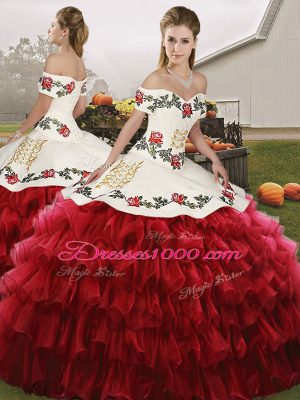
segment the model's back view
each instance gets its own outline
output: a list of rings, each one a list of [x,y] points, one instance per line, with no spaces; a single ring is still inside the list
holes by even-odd
[[[0,237],[2,244],[0,254],[0,275],[11,268],[9,252],[13,244],[26,237],[32,230],[32,219],[37,213],[39,209],[52,202],[57,191],[67,186],[77,182],[104,162],[111,149],[109,145],[88,132],[81,131],[74,120],[85,111],[86,103],[86,73],[85,66],[82,60],[83,46],[88,37],[88,29],[84,21],[81,11],[74,7],[67,7],[58,11],[48,31],[49,42],[58,46],[58,52],[48,56],[45,66],[38,83],[39,94],[36,104],[26,120],[22,124],[16,133],[12,135],[8,142],[0,151]],[[26,131],[33,127],[37,122],[37,126],[27,135],[23,136]]]

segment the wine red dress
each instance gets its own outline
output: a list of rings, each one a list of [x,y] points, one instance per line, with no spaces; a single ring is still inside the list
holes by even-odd
[[[300,382],[300,265],[296,257],[297,243],[285,236],[279,220],[257,210],[254,198],[232,183],[226,190],[208,171],[184,157],[184,145],[190,129],[205,113],[205,94],[199,93],[187,101],[169,91],[139,87],[136,94],[136,108],[149,113],[148,130],[127,155],[122,156],[97,180],[87,185],[86,180],[62,190],[52,204],[40,211],[34,221],[34,233],[16,245],[12,252],[14,267],[1,278],[0,289],[3,298],[0,304],[0,378],[12,385],[21,387],[24,391],[57,399],[108,400],[246,400],[284,390]]]

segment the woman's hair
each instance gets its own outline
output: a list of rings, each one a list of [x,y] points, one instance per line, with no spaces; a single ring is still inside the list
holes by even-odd
[[[200,31],[200,22],[195,12],[183,6],[175,6],[168,10],[164,15],[160,22],[160,27],[162,38],[158,68],[162,68],[168,64],[168,59],[165,48],[163,45],[163,40],[166,31],[169,27],[173,26],[177,26],[184,25],[192,31],[195,40]],[[189,65],[192,70],[195,60],[195,49],[193,49],[189,58]]]
[[[79,57],[82,57],[83,53],[83,45],[87,42],[89,31],[87,26],[84,21],[82,13],[79,9],[69,6],[61,9],[56,13],[56,17],[60,26],[62,29],[67,28],[69,29],[69,40],[71,45]]]

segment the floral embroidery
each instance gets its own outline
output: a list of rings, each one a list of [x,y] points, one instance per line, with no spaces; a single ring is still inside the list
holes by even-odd
[[[203,208],[206,204],[210,202],[213,196],[202,195],[194,196],[193,199],[197,201],[193,202],[187,199],[189,197],[182,194],[174,193],[172,194],[170,199],[161,196],[157,197],[153,197],[153,202],[145,199],[144,201],[143,196],[135,196],[126,198],[126,196],[119,190],[115,190],[109,193],[104,194],[93,197],[91,196],[92,188],[88,186],[83,186],[75,191],[93,200],[100,198],[105,195],[116,199],[116,198],[124,200],[128,206],[135,207],[142,207],[159,209],[166,206],[171,203],[174,203],[194,209],[199,208],[199,209]]]
[[[234,193],[231,193],[233,192],[226,189],[223,189],[222,192],[223,196],[220,196],[220,199],[230,205],[233,205],[234,203]]]
[[[183,148],[185,145],[186,139],[188,135],[188,130],[181,131],[177,129],[176,129],[171,137],[171,141],[170,145],[175,148]]]
[[[42,172],[45,179],[46,178],[55,177],[55,170],[53,169],[49,169],[51,170],[45,170]]]
[[[41,77],[40,79],[42,88],[47,90],[50,91],[53,85],[53,79],[50,77]]]
[[[128,164],[123,160],[121,160],[118,165],[117,165],[102,179],[100,183],[95,186],[95,188],[99,188],[106,185],[112,188],[123,187],[127,183],[131,181],[135,175],[138,168],[140,168],[144,161],[138,161],[132,165]]]
[[[13,185],[14,184],[18,182],[19,182],[18,174],[14,173],[9,174],[11,175],[5,175],[5,179],[6,178],[8,183]]]
[[[65,124],[58,129],[59,134],[60,134],[64,137],[68,137],[70,133],[70,130]]]
[[[198,96],[194,97],[193,104],[185,102],[182,104],[181,98],[174,93],[170,93],[162,95],[155,99],[152,95],[148,95],[139,89],[137,89],[135,97],[135,102],[138,107],[145,102],[149,102],[147,109],[153,113],[157,108],[170,108],[174,106],[181,110],[182,114],[182,118],[191,118],[194,111],[201,110],[201,115],[206,112],[205,107],[205,103],[198,99]],[[173,97],[169,100],[170,95]]]
[[[53,169],[45,170],[41,171],[39,174],[35,173],[28,173],[21,181],[19,178],[17,173],[9,166],[6,166],[0,170],[0,177],[3,172],[5,178],[9,184],[14,184],[18,182],[23,183],[27,183],[43,179],[59,177],[63,178],[66,180],[74,180],[75,177],[71,175],[79,176],[82,180],[82,177],[88,172],[84,170],[80,170],[76,168],[71,168],[67,167],[62,170],[58,171]]]
[[[33,162],[37,157],[43,146],[47,141],[48,140],[34,140],[27,136],[20,144],[11,158],[7,165],[9,165],[13,163],[17,163],[26,165],[27,167],[27,172],[31,166]]]
[[[183,204],[184,199],[184,195],[182,194],[179,195],[178,193],[173,193],[172,195],[172,199],[173,201],[178,203],[179,204]]]
[[[75,88],[75,82],[73,81],[64,85],[63,83],[59,81],[55,81],[50,77],[41,76],[39,79],[40,86],[42,91],[52,92],[52,88],[55,92],[55,87],[59,89],[54,93],[59,97],[61,97],[72,93]]]
[[[182,114],[182,118],[191,118],[192,115],[194,111],[202,110],[201,111],[201,115],[206,112],[205,111],[205,103],[198,99],[197,95],[193,101],[193,105],[190,103],[186,102],[182,104],[180,97],[173,93],[169,93],[171,94],[162,95],[155,99],[155,108],[170,108],[174,106],[181,110]],[[169,95],[172,95],[171,100],[169,100]]]
[[[148,140],[149,144],[147,142],[145,137],[142,137],[139,141],[134,147],[138,150],[147,150],[151,156],[155,159],[159,156],[163,162],[168,162],[173,169],[173,170],[182,168],[184,164],[184,156],[185,158],[184,152],[180,152],[176,154],[172,154],[172,147],[165,149],[161,149],[163,142],[163,134],[159,132],[152,131]]]
[[[155,110],[155,99],[152,95],[148,95],[137,89],[135,97],[135,102],[138,107],[145,102],[143,101],[148,102],[149,102],[149,106],[147,108],[150,112],[154,112]]]
[[[56,118],[46,117],[47,118],[43,118],[38,124],[38,126],[44,130],[49,129],[51,129],[50,123],[53,122],[51,123],[57,126],[57,127],[56,131],[61,135],[64,137],[68,137],[69,136],[71,131],[70,130],[66,125],[62,123],[58,120]]]
[[[151,135],[149,139],[150,144],[151,143],[158,144],[162,144],[163,142],[162,137],[163,139],[163,134],[159,132],[151,131]]]
[[[127,201],[128,205],[132,206],[139,207],[140,204],[139,197],[137,196],[133,197],[131,197],[127,199]]]
[[[183,118],[187,117],[191,118],[190,117],[193,113],[193,111],[190,103],[184,103],[182,106],[182,112]]]
[[[81,91],[81,95],[85,95],[87,91],[87,82],[85,82],[82,84]]]
[[[73,89],[74,91],[75,86],[75,82],[72,81],[71,83],[66,85],[66,89],[69,94],[72,93]]]

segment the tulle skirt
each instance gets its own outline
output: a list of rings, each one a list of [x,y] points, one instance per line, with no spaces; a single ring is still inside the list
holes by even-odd
[[[22,240],[33,233],[32,222],[38,211],[48,204],[51,204],[57,192],[64,187],[58,186],[30,187],[23,190],[14,192],[9,190],[2,186],[0,186],[0,264],[0,276],[2,275],[13,267],[9,254],[14,244]]]
[[[251,195],[246,195],[251,201],[245,212],[239,212],[230,207],[224,207],[199,220],[185,215],[169,218],[147,217],[118,211],[104,202],[95,201],[80,207],[70,200],[64,200],[59,192],[54,203],[41,210],[34,222],[35,232],[16,245],[10,253],[15,266],[1,278],[0,289],[3,299],[0,303],[0,378],[8,383],[22,388],[26,392],[56,398],[91,400],[125,399],[130,400],[246,400],[284,390],[300,382],[300,265],[296,257],[298,244],[284,235],[284,227],[275,219],[256,209],[257,204]]]

